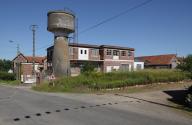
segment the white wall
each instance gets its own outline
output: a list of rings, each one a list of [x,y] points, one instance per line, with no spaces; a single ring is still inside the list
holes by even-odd
[[[141,65],[141,70],[144,69],[144,62],[134,62],[134,71],[138,70],[137,69],[137,65]]]
[[[89,49],[87,48],[78,48],[78,59],[81,60],[88,60],[89,58]]]

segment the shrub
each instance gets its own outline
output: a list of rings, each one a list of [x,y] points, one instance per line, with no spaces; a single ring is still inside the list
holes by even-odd
[[[186,104],[191,108],[192,108],[192,87],[191,85],[188,89],[187,94],[185,100]]]
[[[86,73],[93,72],[95,67],[92,63],[88,62],[85,62],[82,66],[81,71],[82,73]]]
[[[9,80],[7,81],[11,80],[15,80],[15,74],[13,74],[5,72],[0,72],[0,80]]]
[[[188,72],[188,76],[192,79],[192,55],[188,55],[183,61],[182,63],[177,66],[177,68],[182,70],[183,71]]]

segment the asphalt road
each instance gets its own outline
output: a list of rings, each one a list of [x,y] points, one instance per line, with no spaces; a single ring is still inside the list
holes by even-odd
[[[133,98],[120,96],[109,94],[102,95],[90,94],[67,94],[41,93],[32,91],[27,89],[19,88],[14,88],[10,87],[0,86],[0,125],[191,125],[192,119],[176,111],[172,108],[164,105],[160,105],[157,103],[151,103]]]

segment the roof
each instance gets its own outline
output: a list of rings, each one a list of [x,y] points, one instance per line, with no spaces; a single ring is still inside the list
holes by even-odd
[[[35,63],[40,63],[41,65],[46,57],[37,57],[36,55],[35,59],[34,57]],[[26,59],[28,63],[32,63],[33,61],[33,57],[31,56],[25,56]]]
[[[13,61],[19,56],[23,56],[24,58],[27,62],[28,63],[32,63],[33,61],[33,56],[24,56],[21,52],[20,54],[16,56],[13,60]],[[47,57],[45,56],[46,57],[42,57],[36,56],[35,59],[35,63],[39,63],[42,64]]]
[[[94,48],[99,48],[97,49],[102,48],[118,49],[126,50],[130,50],[134,51],[134,48],[124,47],[119,46],[105,45],[96,45],[88,44],[74,43],[69,43],[69,46],[77,47],[81,47]],[[50,49],[54,48],[53,47],[52,45],[51,47],[47,48],[47,50]]]
[[[21,53],[20,53],[11,61],[13,61],[19,56],[23,56],[25,59],[25,56]]]
[[[167,54],[165,55],[160,55],[146,56],[136,57],[135,60],[141,61],[145,62],[145,65],[167,65],[171,64],[171,60],[176,57],[176,54]]]
[[[101,47],[97,45],[88,44],[74,43],[69,43],[69,46],[82,47],[96,48],[97,48]]]
[[[99,47],[104,48],[108,48],[115,49],[119,49],[128,50],[126,49],[134,51],[134,48],[124,47],[119,46],[107,45],[102,45]]]

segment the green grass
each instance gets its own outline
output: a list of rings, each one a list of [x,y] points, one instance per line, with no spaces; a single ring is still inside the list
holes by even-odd
[[[157,70],[146,70],[131,72],[121,72],[101,73],[85,73],[75,77],[64,77],[59,79],[55,81],[55,86],[49,86],[48,83],[43,84],[39,86],[34,87],[32,88],[39,91],[56,92],[83,92],[92,90],[95,91],[103,89],[119,88],[123,88],[128,86],[141,85],[163,82],[176,82],[181,81],[187,78],[185,74],[185,73],[175,70],[159,70],[155,69]]]
[[[22,83],[18,80],[0,80],[0,84],[5,84],[3,85],[7,84],[5,85],[11,85],[15,86],[20,84]]]

